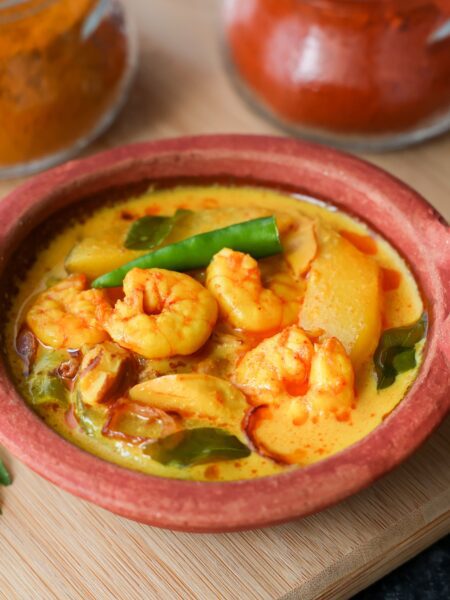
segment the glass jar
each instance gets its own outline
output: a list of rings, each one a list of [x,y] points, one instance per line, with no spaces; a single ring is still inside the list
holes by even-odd
[[[9,177],[27,174],[48,167],[72,156],[99,134],[111,123],[124,100],[130,84],[135,63],[135,43],[122,7],[114,0],[0,0],[0,177]]]
[[[450,0],[224,0],[225,43],[230,66],[239,88],[255,107],[295,134],[347,148],[363,150],[387,150],[421,141],[450,128]]]

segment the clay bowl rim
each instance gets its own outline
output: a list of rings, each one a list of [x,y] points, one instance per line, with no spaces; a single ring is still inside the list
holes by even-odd
[[[402,402],[384,422],[359,442],[328,458],[308,467],[254,480],[227,482],[193,482],[149,476],[114,465],[92,455],[69,443],[46,426],[24,402],[12,384],[4,358],[0,363],[0,442],[15,456],[39,474],[64,489],[120,515],[155,526],[194,532],[220,532],[268,526],[308,515],[323,509],[366,487],[407,458],[441,422],[450,409],[450,321],[448,317],[450,301],[450,267],[448,258],[449,232],[442,217],[417,193],[387,173],[357,158],[323,146],[270,136],[230,135],[212,135],[180,138],[124,146],[58,167],[28,180],[0,202],[0,267],[7,267],[14,250],[33,228],[58,208],[103,190],[150,179],[161,182],[195,176],[207,181],[225,177],[294,190],[321,199],[327,199],[359,217],[385,236],[408,260],[428,301],[430,324],[424,359],[418,377]]]

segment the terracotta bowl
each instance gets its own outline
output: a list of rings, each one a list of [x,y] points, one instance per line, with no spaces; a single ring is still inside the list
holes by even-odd
[[[31,239],[33,229],[50,215],[69,205],[106,192],[110,196],[126,189],[142,189],[151,182],[167,185],[185,180],[201,182],[224,181],[250,182],[303,193],[330,201],[365,221],[392,243],[409,262],[421,287],[430,316],[430,326],[424,360],[417,379],[405,398],[387,419],[367,437],[337,454],[309,467],[255,480],[222,483],[181,481],[148,476],[119,467],[90,455],[67,442],[47,427],[28,407],[15,389],[3,360],[0,365],[0,442],[16,457],[44,477],[68,491],[118,514],[149,524],[173,529],[200,532],[218,532],[265,526],[304,516],[325,508],[362,489],[396,466],[413,452],[441,422],[450,408],[450,284],[449,231],[444,221],[427,202],[407,186],[380,170],[360,160],[327,148],[280,138],[244,136],[208,136],[161,141],[123,147],[57,168],[28,181],[0,203],[0,287],[5,287],[8,275],[17,265],[17,248],[26,238]]]

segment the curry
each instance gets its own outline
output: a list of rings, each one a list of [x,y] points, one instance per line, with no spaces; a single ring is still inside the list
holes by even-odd
[[[6,338],[10,366],[21,394],[46,423],[72,443],[104,459],[151,475],[203,480],[231,480],[267,476],[314,463],[360,440],[378,426],[402,399],[417,375],[426,336],[426,314],[418,287],[406,263],[393,247],[361,222],[322,202],[258,187],[208,185],[149,190],[141,196],[106,204],[63,227],[40,251],[24,276],[17,283],[18,290],[7,317]]]

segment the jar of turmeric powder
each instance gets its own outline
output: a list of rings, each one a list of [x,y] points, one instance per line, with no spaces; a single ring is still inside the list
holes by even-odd
[[[113,120],[125,98],[132,76],[135,60],[134,41],[127,18],[121,5],[114,0],[0,0],[0,177],[9,177],[27,174],[50,166],[70,157],[103,131]]]
[[[230,67],[239,88],[254,107],[295,134],[347,148],[362,150],[385,150],[404,146],[443,132],[450,128],[450,0],[224,0],[224,24],[226,48]]]

